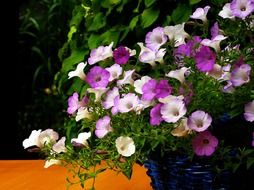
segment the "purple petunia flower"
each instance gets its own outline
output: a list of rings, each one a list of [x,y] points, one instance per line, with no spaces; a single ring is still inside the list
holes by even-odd
[[[156,91],[157,81],[154,79],[152,79],[150,80],[143,85],[142,90],[142,99],[145,100],[149,101],[154,99],[156,95]]]
[[[205,156],[203,155],[209,156],[213,154],[215,150],[218,145],[218,139],[214,136],[208,131],[204,131],[200,133],[192,139],[192,146],[195,153],[196,154],[199,156]]]
[[[94,66],[88,73],[86,79],[87,83],[93,88],[101,87],[105,87],[107,86],[109,82],[110,74],[107,70],[102,68],[103,67],[98,66]]]
[[[169,95],[169,93],[170,95],[172,91],[172,87],[169,85],[167,80],[160,80],[156,85],[155,93],[156,93],[155,97],[158,98],[163,98]]]
[[[245,114],[244,112],[244,117],[247,121],[252,122],[254,121],[254,99],[253,101],[246,104],[244,108]]]
[[[96,126],[95,135],[99,138],[103,138],[108,132],[112,131],[112,128],[110,124],[110,120],[111,120],[109,116],[104,116],[104,117],[100,119],[96,122]]]
[[[87,96],[84,96],[82,100],[80,102],[79,100],[79,96],[77,92],[74,92],[73,95],[68,98],[68,107],[67,112],[70,114],[72,114],[81,107],[83,107],[87,104],[89,100]]]
[[[244,83],[248,83],[250,80],[250,78],[251,66],[247,64],[243,64],[238,67],[234,68],[231,74],[230,82],[231,81],[234,87],[235,86],[240,86],[244,84]]]
[[[128,62],[130,55],[129,51],[123,46],[121,46],[119,47],[113,51],[113,56],[115,63],[120,64],[126,64]]]
[[[161,108],[163,104],[160,103],[156,105],[151,109],[150,114],[150,124],[153,125],[160,125],[160,124],[163,120],[161,112]]]
[[[216,60],[216,55],[210,48],[206,46],[202,46],[196,54],[194,58],[196,63],[196,67],[197,67],[199,71],[204,72],[208,72],[212,70]]]
[[[252,0],[233,0],[230,5],[230,9],[232,10],[232,14],[236,17],[243,19],[244,19],[251,14],[254,10],[254,1]]]
[[[166,43],[167,39],[167,37],[164,32],[164,28],[160,27],[156,27],[158,28],[155,28],[150,32],[147,33],[145,40],[146,46],[154,51],[157,51],[162,45]]]

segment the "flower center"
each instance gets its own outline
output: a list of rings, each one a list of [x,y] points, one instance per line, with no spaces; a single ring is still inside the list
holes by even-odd
[[[97,82],[101,81],[101,77],[99,76],[98,75],[95,79],[96,83]]]
[[[161,44],[162,42],[162,38],[160,36],[156,36],[155,39],[157,43]]]
[[[131,109],[133,106],[134,105],[130,102],[129,101],[126,105],[127,109]]]
[[[209,144],[209,140],[207,139],[203,139],[203,144]]]
[[[197,119],[196,124],[198,128],[202,128],[203,127],[203,123],[202,120],[198,120]]]
[[[246,11],[246,7],[244,6],[243,6],[239,9],[242,11]]]

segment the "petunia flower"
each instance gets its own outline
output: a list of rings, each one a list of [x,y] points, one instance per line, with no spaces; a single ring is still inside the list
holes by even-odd
[[[48,168],[53,165],[60,165],[61,163],[61,161],[56,159],[49,159],[51,160],[46,160],[44,166],[44,168]]]
[[[38,139],[39,142],[38,147],[40,147],[41,148],[50,143],[55,144],[59,137],[58,133],[52,129],[47,129],[43,131],[39,134]]]
[[[187,110],[183,101],[181,100],[176,99],[176,100],[168,102],[169,103],[164,104],[161,108],[161,113],[162,117],[166,122],[171,123],[175,123],[186,114]]]
[[[163,79],[164,80],[160,80],[156,85],[155,91],[156,95],[154,96],[158,99],[159,98],[164,98],[168,96],[170,93],[171,95],[172,89],[172,88],[168,83],[168,81]]]
[[[121,137],[118,137],[115,141],[115,143],[118,153],[123,156],[128,157],[129,157],[135,153],[135,145],[133,139],[129,137],[119,136]]]
[[[67,110],[68,114],[74,114],[76,111],[77,110],[81,107],[82,107],[86,106],[89,100],[87,96],[84,96],[80,102],[79,100],[79,96],[77,92],[74,92],[73,95],[68,98],[68,108]]]
[[[183,117],[177,125],[176,123],[176,126],[171,132],[172,135],[178,137],[182,137],[186,136],[192,132],[192,130],[188,127],[187,122],[187,118]]]
[[[113,56],[115,63],[122,65],[120,64],[126,64],[128,61],[130,57],[130,53],[129,53],[128,49],[127,49],[123,46],[121,46],[117,48],[113,51]]]
[[[102,87],[98,87],[96,88],[87,88],[87,92],[92,93],[96,94],[95,95],[95,99],[94,102],[100,102],[101,100],[102,95],[106,93],[109,89],[109,88]]]
[[[167,26],[164,28],[164,32],[168,37],[170,41],[174,41],[174,46],[177,47],[181,45],[181,44],[185,44],[185,38],[189,37],[189,34],[185,32],[184,28],[185,24],[186,23],[181,23],[183,24],[179,24],[174,26]]]
[[[216,36],[210,40],[211,39],[203,39],[201,42],[202,45],[211,47],[212,48],[217,52],[219,52],[221,48],[220,47],[220,43],[221,41],[226,39],[228,37],[226,37],[222,35],[218,35]]]
[[[131,70],[125,71],[124,70],[123,79],[117,81],[117,85],[120,86],[126,84],[128,84],[133,85],[134,81],[132,77],[132,76],[135,71],[135,69]]]
[[[250,80],[250,78],[251,66],[247,64],[241,64],[238,68],[238,66],[233,69],[231,73],[231,76],[230,81],[232,82],[233,86],[240,86],[244,84],[244,83],[248,83]]]
[[[55,151],[57,153],[66,152],[67,150],[65,146],[66,137],[62,137],[59,141],[54,144],[52,148],[54,152]]]
[[[163,120],[161,112],[161,108],[163,104],[160,103],[156,105],[150,110],[150,124],[153,125],[160,125],[160,124]]]
[[[197,67],[199,71],[204,72],[208,72],[212,70],[216,60],[216,55],[210,48],[206,46],[202,46],[196,54],[194,58],[194,59],[196,63],[196,67]]]
[[[213,154],[216,149],[216,148],[218,145],[218,139],[214,136],[208,131],[204,131],[202,132],[197,134],[192,140],[192,146],[195,153],[196,154],[199,156],[209,156]]]
[[[233,0],[230,4],[230,9],[232,10],[232,14],[236,17],[243,19],[244,19],[251,14],[254,10],[254,1],[252,0]]]
[[[102,100],[102,104],[105,109],[109,109],[114,106],[114,100],[116,96],[119,96],[119,91],[117,87],[115,87],[111,90],[110,90],[107,92],[105,97],[103,101]]]
[[[78,64],[76,68],[76,70],[72,71],[71,70],[68,74],[68,79],[73,78],[71,77],[76,77],[76,76],[83,80],[85,80],[86,76],[84,72],[85,71],[83,71],[87,64],[87,61],[86,63],[82,62]]]
[[[109,116],[104,116],[103,118],[99,119],[96,123],[95,135],[99,138],[103,138],[106,134],[113,130],[110,124],[110,120],[111,120]]]
[[[118,77],[122,74],[122,70],[123,70],[121,66],[118,64],[114,64],[110,67],[105,68],[110,74],[109,82],[110,80],[110,82],[114,80],[120,78]]]
[[[234,16],[230,7],[230,3],[226,3],[223,7],[223,8],[219,13],[218,15],[225,19],[226,18],[230,18],[228,19],[234,20],[235,16]]]
[[[105,69],[99,66],[93,66],[95,67],[91,68],[87,75],[86,80],[89,85],[93,88],[102,87],[106,87],[108,85],[109,81],[110,75],[109,71],[108,71]]]
[[[199,132],[204,131],[210,126],[212,121],[212,117],[207,113],[201,110],[198,110],[194,112],[189,116],[188,120],[188,124],[189,128],[195,131]]]
[[[151,79],[151,77],[147,76],[142,76],[144,77],[140,77],[142,78],[134,81],[134,85],[135,89],[134,88],[135,92],[136,92],[140,94],[143,94],[142,89],[143,85]]]
[[[88,147],[88,143],[87,141],[91,136],[91,132],[82,132],[84,133],[79,133],[78,136],[78,138],[72,138],[71,140],[71,144],[72,142],[73,146],[84,147]]]
[[[185,76],[186,74],[190,69],[191,68],[183,67],[182,68],[177,70],[173,70],[166,74],[165,76],[172,78],[174,78],[178,80],[182,83],[186,82],[185,81]]]
[[[246,104],[245,103],[244,112],[244,117],[247,121],[252,122],[254,121],[254,100],[250,102]]]
[[[100,46],[97,48],[92,50],[90,54],[90,57],[88,59],[88,64],[91,65],[92,65],[98,62],[106,59],[113,56],[112,48],[113,46],[113,42],[110,42],[112,43],[108,46]]]
[[[80,120],[85,118],[90,119],[91,119],[92,116],[89,110],[87,109],[89,108],[84,107],[80,107],[82,108],[79,108],[75,118],[76,121],[80,121]]]
[[[154,79],[150,79],[149,81],[145,83],[142,87],[142,97],[141,99],[145,100],[150,101],[154,99],[156,95],[156,91],[157,81]]]
[[[120,113],[126,113],[131,111],[135,109],[139,103],[139,99],[138,96],[132,93],[130,93],[126,94],[123,98],[120,98],[118,105],[118,109]]]
[[[39,140],[39,136],[42,130],[40,129],[38,130],[32,130],[32,131],[29,137],[22,142],[23,146],[25,149],[29,147],[35,146],[39,147],[40,145]]]
[[[152,30],[152,31],[147,33],[145,40],[146,46],[147,47],[154,51],[157,51],[162,45],[166,43],[167,39],[167,37],[164,33],[164,29],[161,27],[157,27]]]
[[[209,6],[207,6],[203,8],[197,8],[190,17],[191,18],[195,19],[199,19],[203,21],[204,23],[207,22],[207,14],[210,8],[212,7]]]

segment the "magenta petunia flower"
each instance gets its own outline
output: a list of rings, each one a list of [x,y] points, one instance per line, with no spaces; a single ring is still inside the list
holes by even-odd
[[[230,5],[230,10],[231,8],[232,13],[234,16],[239,18],[244,19],[251,14],[254,10],[254,1],[252,0],[233,0]]]
[[[212,121],[212,117],[207,113],[201,110],[196,110],[198,111],[193,112],[188,119],[188,124],[189,128],[198,132],[204,131],[210,126]]]
[[[246,104],[244,108],[245,113],[244,114],[245,119],[250,122],[253,122],[254,120],[254,99],[253,101]]]
[[[196,54],[194,58],[196,63],[196,67],[197,67],[199,71],[204,72],[208,72],[212,70],[216,60],[216,55],[210,48],[206,46],[202,46]]]
[[[97,66],[93,66],[95,67],[91,68],[87,75],[86,80],[89,85],[93,88],[101,87],[105,87],[107,86],[109,82],[110,74],[107,70],[102,68],[103,67]]]
[[[149,101],[154,99],[156,95],[156,91],[157,81],[154,79],[152,79],[150,80],[143,85],[142,90],[142,99],[145,100]]]
[[[113,130],[112,129],[112,128],[110,124],[110,120],[111,120],[109,116],[104,116],[103,118],[99,119],[96,123],[96,127],[95,134],[98,138],[102,138],[108,133]]]
[[[160,80],[156,85],[155,93],[156,93],[155,97],[158,98],[163,98],[169,95],[169,93],[170,95],[172,91],[172,87],[169,85],[167,80]]]
[[[161,112],[161,108],[163,104],[160,103],[156,105],[151,109],[150,114],[150,124],[153,125],[160,125],[160,124],[163,120]]]
[[[192,146],[195,153],[196,154],[199,156],[209,156],[213,154],[215,150],[218,145],[218,139],[214,136],[208,131],[204,131],[202,132],[197,134],[192,140]]]
[[[120,64],[126,64],[128,62],[130,55],[129,51],[123,46],[121,46],[119,47],[113,51],[113,56],[115,63]]]

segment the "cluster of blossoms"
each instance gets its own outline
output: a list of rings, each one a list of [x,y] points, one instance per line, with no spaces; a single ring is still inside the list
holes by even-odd
[[[230,96],[247,84],[251,90],[254,86],[249,83],[254,82],[251,77],[253,73],[254,59],[247,59],[247,55],[253,55],[253,48],[248,48],[242,55],[243,48],[241,44],[231,44],[229,38],[220,27],[219,22],[209,23],[207,17],[210,7],[197,8],[189,18],[193,21],[200,20],[202,27],[209,27],[209,33],[205,37],[189,34],[185,30],[185,22],[174,26],[158,27],[147,33],[144,43],[138,42],[139,51],[123,46],[113,48],[114,42],[107,46],[101,46],[92,50],[87,62],[82,62],[77,65],[76,69],[68,73],[69,80],[79,77],[87,87],[81,98],[76,91],[68,98],[68,115],[78,123],[85,121],[92,125],[83,127],[90,130],[83,131],[70,140],[73,147],[85,148],[89,149],[89,138],[95,138],[98,144],[108,137],[113,142],[116,153],[124,157],[130,157],[137,152],[143,152],[137,148],[142,148],[138,139],[141,135],[131,131],[131,127],[120,125],[118,118],[124,117],[122,121],[128,117],[145,118],[140,124],[140,130],[158,129],[162,126],[168,127],[170,131],[166,138],[176,138],[180,140],[184,137],[189,137],[192,148],[195,154],[199,156],[211,156],[216,150],[220,142],[210,130],[214,118],[210,111],[215,108],[210,104],[210,109],[205,109],[206,97],[197,100],[197,94],[203,90],[193,85],[199,84],[199,80],[208,80],[218,89],[210,89],[211,93],[215,91],[220,95]],[[22,142],[25,148],[33,146],[41,147],[51,144],[52,148],[50,152],[56,159],[49,160],[53,165],[58,161],[55,155],[66,152],[65,137],[58,140],[58,134],[51,129],[43,131],[33,131],[29,138]],[[254,11],[254,0],[234,0],[230,3],[227,3],[218,14],[221,19],[228,19],[234,22],[246,22],[253,34],[253,20],[249,19]],[[245,119],[249,122],[254,122],[254,102],[249,93],[242,111]],[[145,72],[135,70],[138,65],[144,66]],[[249,139],[250,146],[254,146],[254,140]],[[221,43],[226,44],[222,49]],[[203,109],[199,109],[200,104]]]

